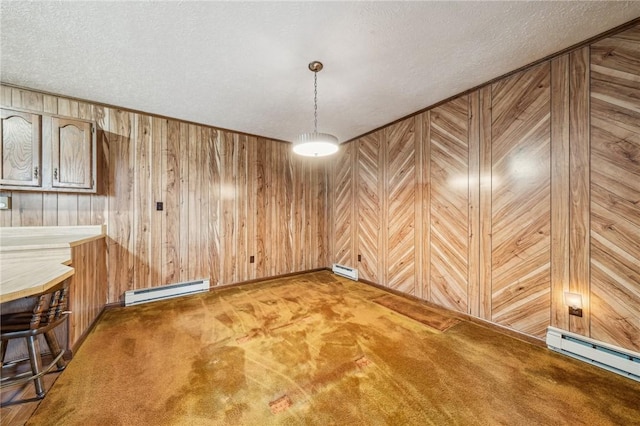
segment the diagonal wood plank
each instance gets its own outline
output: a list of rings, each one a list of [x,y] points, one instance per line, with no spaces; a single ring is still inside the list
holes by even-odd
[[[591,337],[635,350],[640,350],[640,257],[640,152],[640,42],[640,25],[627,31],[596,43],[592,46],[590,59],[593,67],[591,74],[591,199],[590,208],[591,230],[590,234],[591,250],[590,266],[591,270]]]
[[[415,142],[415,120],[411,118],[395,124],[386,129],[388,160],[386,187],[388,203],[386,268],[387,272],[386,284],[391,288],[399,290],[409,294],[416,294],[415,263],[415,214],[416,172],[415,161],[416,157]]]
[[[550,66],[548,62],[510,77],[492,87],[492,175],[494,179],[492,194],[492,320],[534,336],[543,337],[549,323],[550,291]]]
[[[440,305],[466,313],[468,308],[469,213],[468,209],[469,199],[469,101],[468,96],[463,96],[431,110],[430,133],[430,157],[431,185],[430,197],[431,221],[430,228],[431,234],[430,249],[431,253],[430,268],[431,300]]]

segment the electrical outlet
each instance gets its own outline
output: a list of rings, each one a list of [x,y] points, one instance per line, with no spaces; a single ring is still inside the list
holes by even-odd
[[[358,258],[358,262],[361,262],[362,258],[361,260],[361,256],[359,253]]]
[[[156,202],[156,210],[159,211],[163,211],[163,202]]]
[[[254,263],[255,261],[255,257],[252,255],[251,254],[249,261],[250,263]]]
[[[7,210],[11,209],[11,197],[2,195],[1,197],[0,195],[0,210]]]

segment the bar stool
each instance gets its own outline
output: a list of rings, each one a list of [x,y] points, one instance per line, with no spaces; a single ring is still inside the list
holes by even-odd
[[[26,340],[31,370],[23,373],[10,375],[6,378],[3,372],[0,382],[0,388],[27,382],[33,380],[37,397],[42,400],[46,393],[42,376],[57,365],[57,371],[61,371],[67,366],[63,357],[64,351],[60,347],[54,332],[54,329],[65,321],[69,313],[66,309],[68,285],[66,280],[49,291],[38,296],[35,307],[30,311],[5,314],[0,316],[0,331],[2,370],[16,363],[12,362],[5,365],[4,360],[9,340],[22,338]],[[43,334],[54,360],[43,368],[39,342],[37,336]]]

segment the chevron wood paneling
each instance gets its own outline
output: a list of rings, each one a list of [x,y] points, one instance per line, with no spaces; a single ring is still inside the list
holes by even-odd
[[[416,174],[415,123],[414,117],[397,123],[386,129],[387,150],[386,195],[388,203],[386,254],[386,271],[387,275],[386,284],[390,288],[414,295],[417,287],[415,272],[416,263],[415,254],[415,210]]]
[[[469,214],[468,215],[469,197],[469,103],[468,96],[463,96],[431,110],[430,133],[430,151],[431,189],[430,206],[431,212],[430,237],[431,269],[430,286],[431,301],[445,307],[467,313],[468,304]]]
[[[381,164],[384,132],[376,132],[361,138],[357,141],[358,154],[357,173],[357,205],[358,247],[357,252],[361,259],[358,263],[359,274],[364,279],[374,282],[382,282],[384,278],[384,260],[382,254],[382,239],[383,235],[381,227],[382,217],[383,180]]]
[[[355,243],[355,207],[356,202],[355,195],[355,181],[354,177],[356,148],[356,144],[351,143],[342,147],[337,155],[333,164],[333,171],[332,173],[335,184],[333,190],[333,207],[334,211],[333,220],[334,227],[333,262],[351,267],[355,267],[356,262]]]
[[[546,63],[519,73],[492,85],[492,173],[494,185],[492,191],[492,320],[532,335],[543,337],[549,324],[550,291],[550,65]]]
[[[640,105],[640,25],[632,29],[594,44],[591,49],[591,86],[590,90],[591,112],[591,197],[590,208],[591,230],[590,234],[591,248],[590,264],[591,268],[591,337],[640,351],[640,202]]]

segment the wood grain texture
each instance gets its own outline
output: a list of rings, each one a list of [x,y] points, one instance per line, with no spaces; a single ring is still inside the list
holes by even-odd
[[[22,186],[40,186],[42,169],[41,164],[41,115],[21,112],[5,109],[1,109],[0,114],[1,121],[0,126],[1,131],[0,154],[0,184]]]
[[[550,65],[546,63],[514,75],[492,86],[492,177],[497,184],[492,189],[492,320],[534,336],[544,337],[549,321],[550,297]]]
[[[591,49],[590,98],[591,103],[590,198],[590,279],[591,337],[640,351],[640,202],[640,104],[640,25],[596,44]]]
[[[431,196],[430,200],[431,216],[430,230],[431,234],[431,301],[445,307],[467,313],[468,307],[469,196],[469,113],[468,96],[463,96],[432,110],[430,128]]]
[[[135,161],[136,172],[133,176],[134,180],[134,208],[138,213],[134,218],[134,241],[136,252],[134,270],[134,288],[147,288],[152,286],[151,279],[151,252],[152,248],[151,233],[152,204],[151,173],[153,161],[152,154],[152,143],[153,139],[151,117],[139,114],[134,114],[136,132]]]
[[[570,277],[569,273],[570,255],[570,211],[569,207],[570,197],[570,172],[569,151],[570,147],[569,120],[570,97],[569,84],[569,55],[563,55],[551,61],[551,115],[552,119],[551,134],[551,239],[551,290],[552,294],[551,303],[551,326],[569,330],[569,317],[564,301],[564,293],[569,291]]]
[[[164,202],[166,206],[164,210],[166,227],[164,231],[164,240],[162,270],[162,283],[175,283],[180,281],[179,264],[180,225],[179,196],[180,186],[181,182],[180,177],[179,158],[180,152],[180,125],[178,121],[173,120],[169,120],[167,124],[167,135],[166,150],[163,161],[166,163],[166,168],[163,172],[163,179],[165,183],[165,195]]]
[[[68,347],[74,352],[78,349],[78,345],[106,304],[108,293],[106,263],[106,244],[104,238],[72,247],[71,252],[72,263],[75,273],[70,279],[69,288],[69,309],[73,312],[70,316],[68,332]]]
[[[430,206],[431,194],[431,145],[429,142],[431,138],[431,112],[428,111],[418,116],[416,125],[420,125],[422,129],[420,137],[417,141],[421,146],[421,153],[422,157],[420,170],[421,178],[419,182],[422,186],[422,190],[421,199],[415,200],[422,212],[422,233],[418,236],[422,249],[422,257],[417,259],[423,264],[419,284],[421,286],[420,297],[428,301],[432,301],[430,276],[431,276],[431,232],[430,228],[431,220],[431,210]]]
[[[493,178],[491,170],[492,164],[492,134],[491,130],[492,110],[492,93],[491,86],[486,86],[480,89],[480,156],[479,160],[480,180],[479,196],[480,206],[480,241],[479,256],[480,264],[479,277],[480,281],[479,300],[479,318],[491,321],[492,305],[492,270],[491,266],[492,240],[492,198]]]
[[[120,110],[115,110],[110,117],[109,140],[110,164],[114,167],[110,167],[108,176],[110,189],[109,198],[109,207],[110,211],[108,224],[109,240],[109,255],[108,264],[113,266],[108,268],[109,301],[119,301],[125,291],[135,288],[134,283],[134,224],[135,216],[130,213],[134,211],[134,193],[135,147],[132,142],[135,134],[135,123],[133,114]]]
[[[386,286],[412,295],[416,295],[415,262],[415,207],[416,172],[415,159],[416,154],[415,145],[415,121],[413,117],[395,124],[386,129],[387,153],[386,197],[389,201],[386,228],[387,232],[386,259]]]
[[[381,282],[384,278],[384,258],[382,254],[382,242],[383,234],[381,225],[381,200],[383,196],[383,185],[380,167],[382,146],[381,142],[382,132],[376,132],[357,140],[358,157],[357,170],[357,208],[358,244],[357,253],[361,258],[357,265],[361,278],[374,282]]]
[[[355,225],[354,208],[355,202],[354,161],[356,147],[352,142],[341,148],[333,164],[333,173],[335,185],[333,189],[334,219],[334,228],[333,263],[336,263],[352,267],[356,264],[355,242],[352,237],[353,229]]]
[[[92,124],[89,122],[53,117],[51,134],[52,144],[52,173],[53,177],[52,186],[56,188],[91,189],[93,185],[95,168],[93,156],[94,145],[93,141]]]
[[[589,269],[590,247],[589,234],[590,230],[589,197],[590,162],[589,155],[590,138],[589,125],[589,47],[585,47],[569,54],[570,64],[570,88],[571,104],[569,115],[570,149],[569,153],[570,169],[570,265],[570,291],[582,295],[583,303],[583,317],[571,316],[569,320],[569,330],[589,337],[590,315],[590,273]]]
[[[469,223],[468,230],[468,304],[467,313],[476,317],[480,316],[481,285],[480,276],[480,252],[481,232],[480,209],[480,135],[481,115],[480,94],[477,90],[469,94],[468,129],[468,216]]]

